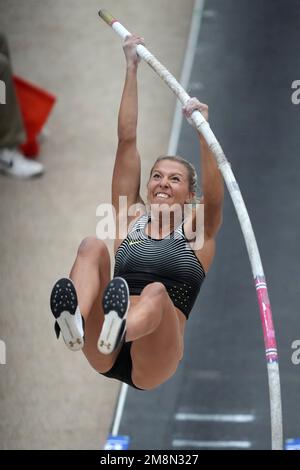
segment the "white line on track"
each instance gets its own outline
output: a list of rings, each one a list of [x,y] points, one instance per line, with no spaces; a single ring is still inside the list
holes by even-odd
[[[111,436],[117,436],[119,432],[120,423],[122,418],[123,413],[128,389],[128,385],[124,383],[122,383],[117,405],[114,421],[111,434],[113,435]]]
[[[181,421],[216,422],[221,422],[242,423],[253,422],[255,418],[253,414],[207,414],[185,413],[177,413],[174,420]]]
[[[188,86],[192,70],[199,32],[200,31],[204,5],[205,0],[195,0],[194,8],[189,37],[186,50],[184,62],[180,79],[179,81],[183,88],[186,90]],[[177,151],[178,143],[182,122],[182,104],[177,100],[172,126],[167,155],[176,155]]]
[[[251,448],[251,442],[247,441],[202,441],[188,440],[174,439],[172,442],[172,446],[178,448],[178,447],[189,448],[194,448],[201,449],[199,448],[220,449],[233,448],[242,449],[246,449]]]

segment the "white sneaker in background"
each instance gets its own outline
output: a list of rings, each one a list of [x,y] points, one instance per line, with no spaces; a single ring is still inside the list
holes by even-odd
[[[4,148],[6,149],[0,149],[0,171],[4,173],[15,177],[22,178],[29,178],[35,176],[40,175],[44,172],[44,168],[42,164],[38,162],[25,158],[18,150],[12,149]]]

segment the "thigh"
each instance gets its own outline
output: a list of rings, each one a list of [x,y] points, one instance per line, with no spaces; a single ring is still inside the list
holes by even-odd
[[[100,285],[99,292],[88,317],[85,323],[85,343],[82,351],[93,368],[99,372],[107,372],[113,365],[119,352],[118,350],[109,355],[101,354],[97,347],[97,343],[104,321],[104,314],[102,306],[102,301],[104,290],[111,279],[110,270],[110,259],[108,250],[102,254],[101,265],[101,270],[99,266]]]
[[[132,378],[135,385],[140,388],[145,389],[153,388],[164,382],[174,374],[182,357],[183,351],[183,339],[185,319],[183,315],[173,304],[167,293],[166,305],[161,322],[156,330],[150,334],[133,342],[131,350],[132,364]]]

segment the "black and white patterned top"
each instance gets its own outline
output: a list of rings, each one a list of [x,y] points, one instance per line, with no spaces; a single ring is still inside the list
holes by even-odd
[[[185,236],[182,222],[173,232],[163,239],[154,239],[145,233],[145,228],[151,219],[149,214],[144,214],[136,221],[126,237],[120,245],[116,253],[115,260],[114,277],[117,276],[123,277],[127,281],[131,295],[139,295],[146,285],[153,282],[161,282],[165,286],[168,293],[175,306],[181,310],[187,318],[194,304],[205,276],[205,272],[203,266],[190,246]]]

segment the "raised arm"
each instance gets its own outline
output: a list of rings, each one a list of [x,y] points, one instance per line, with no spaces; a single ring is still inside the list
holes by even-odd
[[[120,195],[127,196],[128,206],[135,203],[140,202],[140,176],[141,170],[140,157],[137,148],[137,137],[136,133],[137,129],[138,109],[137,72],[139,61],[136,51],[136,44],[143,44],[143,39],[133,34],[125,39],[123,47],[126,59],[126,77],[119,111],[118,122],[118,146],[113,173],[112,186],[112,202],[118,214],[119,212],[118,202]]]
[[[216,161],[205,141],[202,136],[198,132],[200,146],[201,162],[201,183],[203,196],[201,202],[204,203],[204,234],[206,239],[213,239],[217,233],[222,223],[222,211],[224,195],[224,185],[223,178]],[[198,110],[202,113],[206,120],[208,120],[208,105],[199,102],[196,98],[192,98],[183,109],[184,114],[189,118],[194,110]]]

